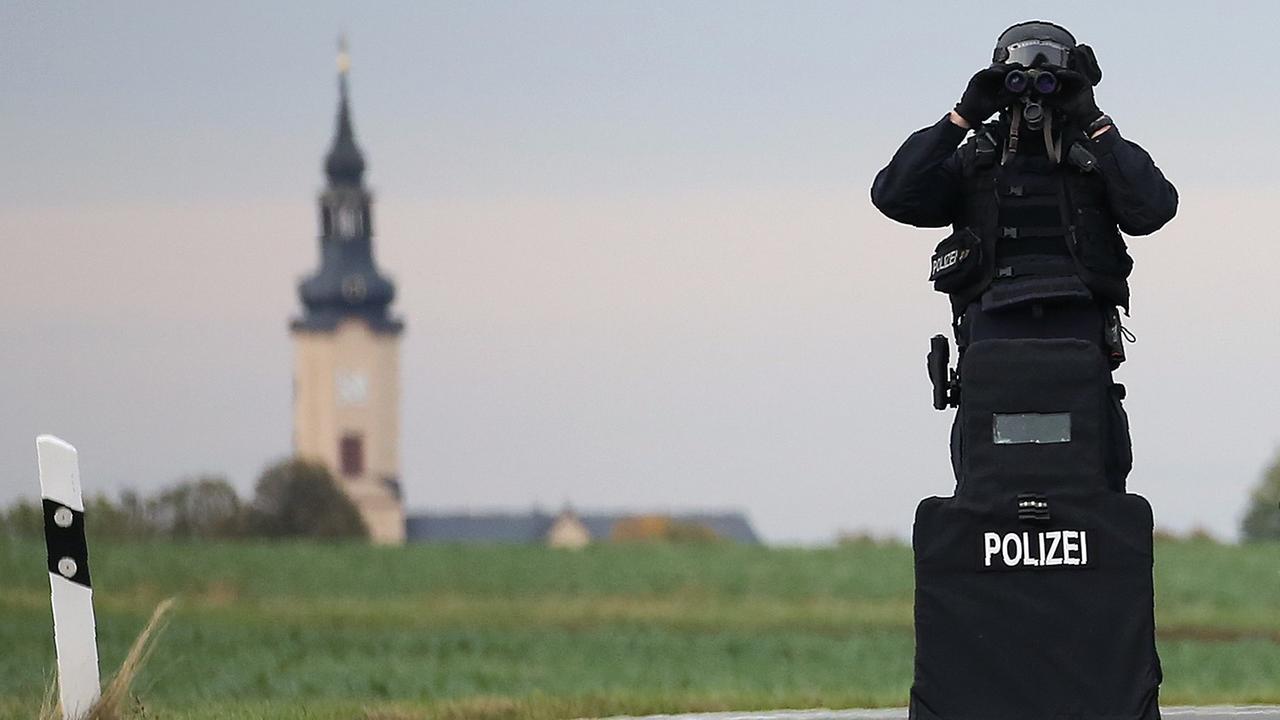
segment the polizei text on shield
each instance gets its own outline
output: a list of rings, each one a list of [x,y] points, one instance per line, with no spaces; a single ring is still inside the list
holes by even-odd
[[[985,569],[1076,567],[1088,566],[1090,561],[1088,530],[1043,530],[1004,533],[990,531],[982,533],[981,550],[981,567]]]

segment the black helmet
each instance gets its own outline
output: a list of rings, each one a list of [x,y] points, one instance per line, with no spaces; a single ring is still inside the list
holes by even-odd
[[[1048,65],[1072,69],[1085,75],[1093,85],[1097,85],[1103,76],[1091,46],[1078,44],[1072,33],[1062,26],[1050,22],[1037,20],[1015,24],[1003,31],[997,40],[992,62],[1017,64],[1028,68],[1039,65]]]
[[[1012,25],[999,36],[993,54],[993,62],[1017,64],[1028,68],[1039,65],[1049,65],[1066,68],[1077,43],[1073,35],[1061,26],[1046,21],[1029,21]]]

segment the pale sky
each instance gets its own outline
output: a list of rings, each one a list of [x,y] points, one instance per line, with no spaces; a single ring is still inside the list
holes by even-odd
[[[1280,445],[1280,349],[1276,210],[1280,205],[1280,84],[1272,50],[1280,16],[1273,3],[1020,3],[1015,11],[964,4],[730,3],[7,3],[0,7],[0,126],[5,161],[0,180],[0,372],[0,502],[37,494],[34,435],[51,431],[79,446],[86,491],[151,490],[193,473],[224,473],[246,494],[263,465],[290,452],[290,318],[298,309],[294,282],[317,264],[315,205],[335,110],[334,41],[342,29],[351,39],[353,117],[374,193],[377,259],[400,286],[396,308],[409,324],[402,347],[402,477],[411,510],[741,508],[772,542],[826,542],[841,528],[906,536],[919,498],[951,492],[946,413],[933,412],[923,363],[929,336],[948,327],[947,301],[925,282],[929,254],[942,232],[901,227],[880,216],[867,199],[871,179],[906,135],[949,110],[1006,25],[1035,17],[1059,21],[1095,48],[1105,76],[1096,96],[1124,135],[1142,143],[1181,192],[1180,216],[1154,236],[1132,239],[1135,344],[1118,378],[1128,384],[1136,460],[1129,487],[1151,499],[1159,526],[1233,536],[1247,491]]]

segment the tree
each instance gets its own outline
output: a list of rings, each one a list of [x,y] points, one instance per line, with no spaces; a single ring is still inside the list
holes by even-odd
[[[1246,512],[1241,524],[1242,538],[1247,541],[1280,540],[1280,453],[1265,474],[1251,495]]]
[[[292,458],[276,464],[266,469],[257,482],[254,499],[250,511],[250,524],[255,533],[266,537],[367,538],[367,530],[354,504],[337,485],[326,468],[318,464]]]
[[[88,498],[85,502],[86,530],[91,542],[96,538],[119,540],[143,540],[157,537],[161,533],[152,520],[150,509],[151,501],[143,498],[137,492],[126,490],[121,493],[119,502],[113,502],[103,494]]]
[[[161,533],[175,539],[238,537],[243,534],[246,525],[244,508],[234,489],[223,477],[205,476],[180,483],[164,490],[148,502],[149,515]]]
[[[18,501],[6,512],[0,512],[0,534],[7,535],[11,538],[38,538],[43,537],[43,509],[41,503],[24,499]]]

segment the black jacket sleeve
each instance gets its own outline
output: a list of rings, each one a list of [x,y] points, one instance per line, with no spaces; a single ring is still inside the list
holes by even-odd
[[[956,150],[968,132],[944,117],[940,122],[911,134],[886,166],[877,174],[871,189],[872,203],[886,216],[896,221],[919,227],[941,227],[952,223],[959,208],[962,192],[960,165]]]
[[[1090,142],[1098,161],[1097,166],[1106,184],[1108,203],[1121,231],[1129,235],[1146,235],[1154,232],[1175,216],[1178,203],[1177,191],[1156,166],[1149,154],[1137,144],[1120,136],[1115,126]]]

